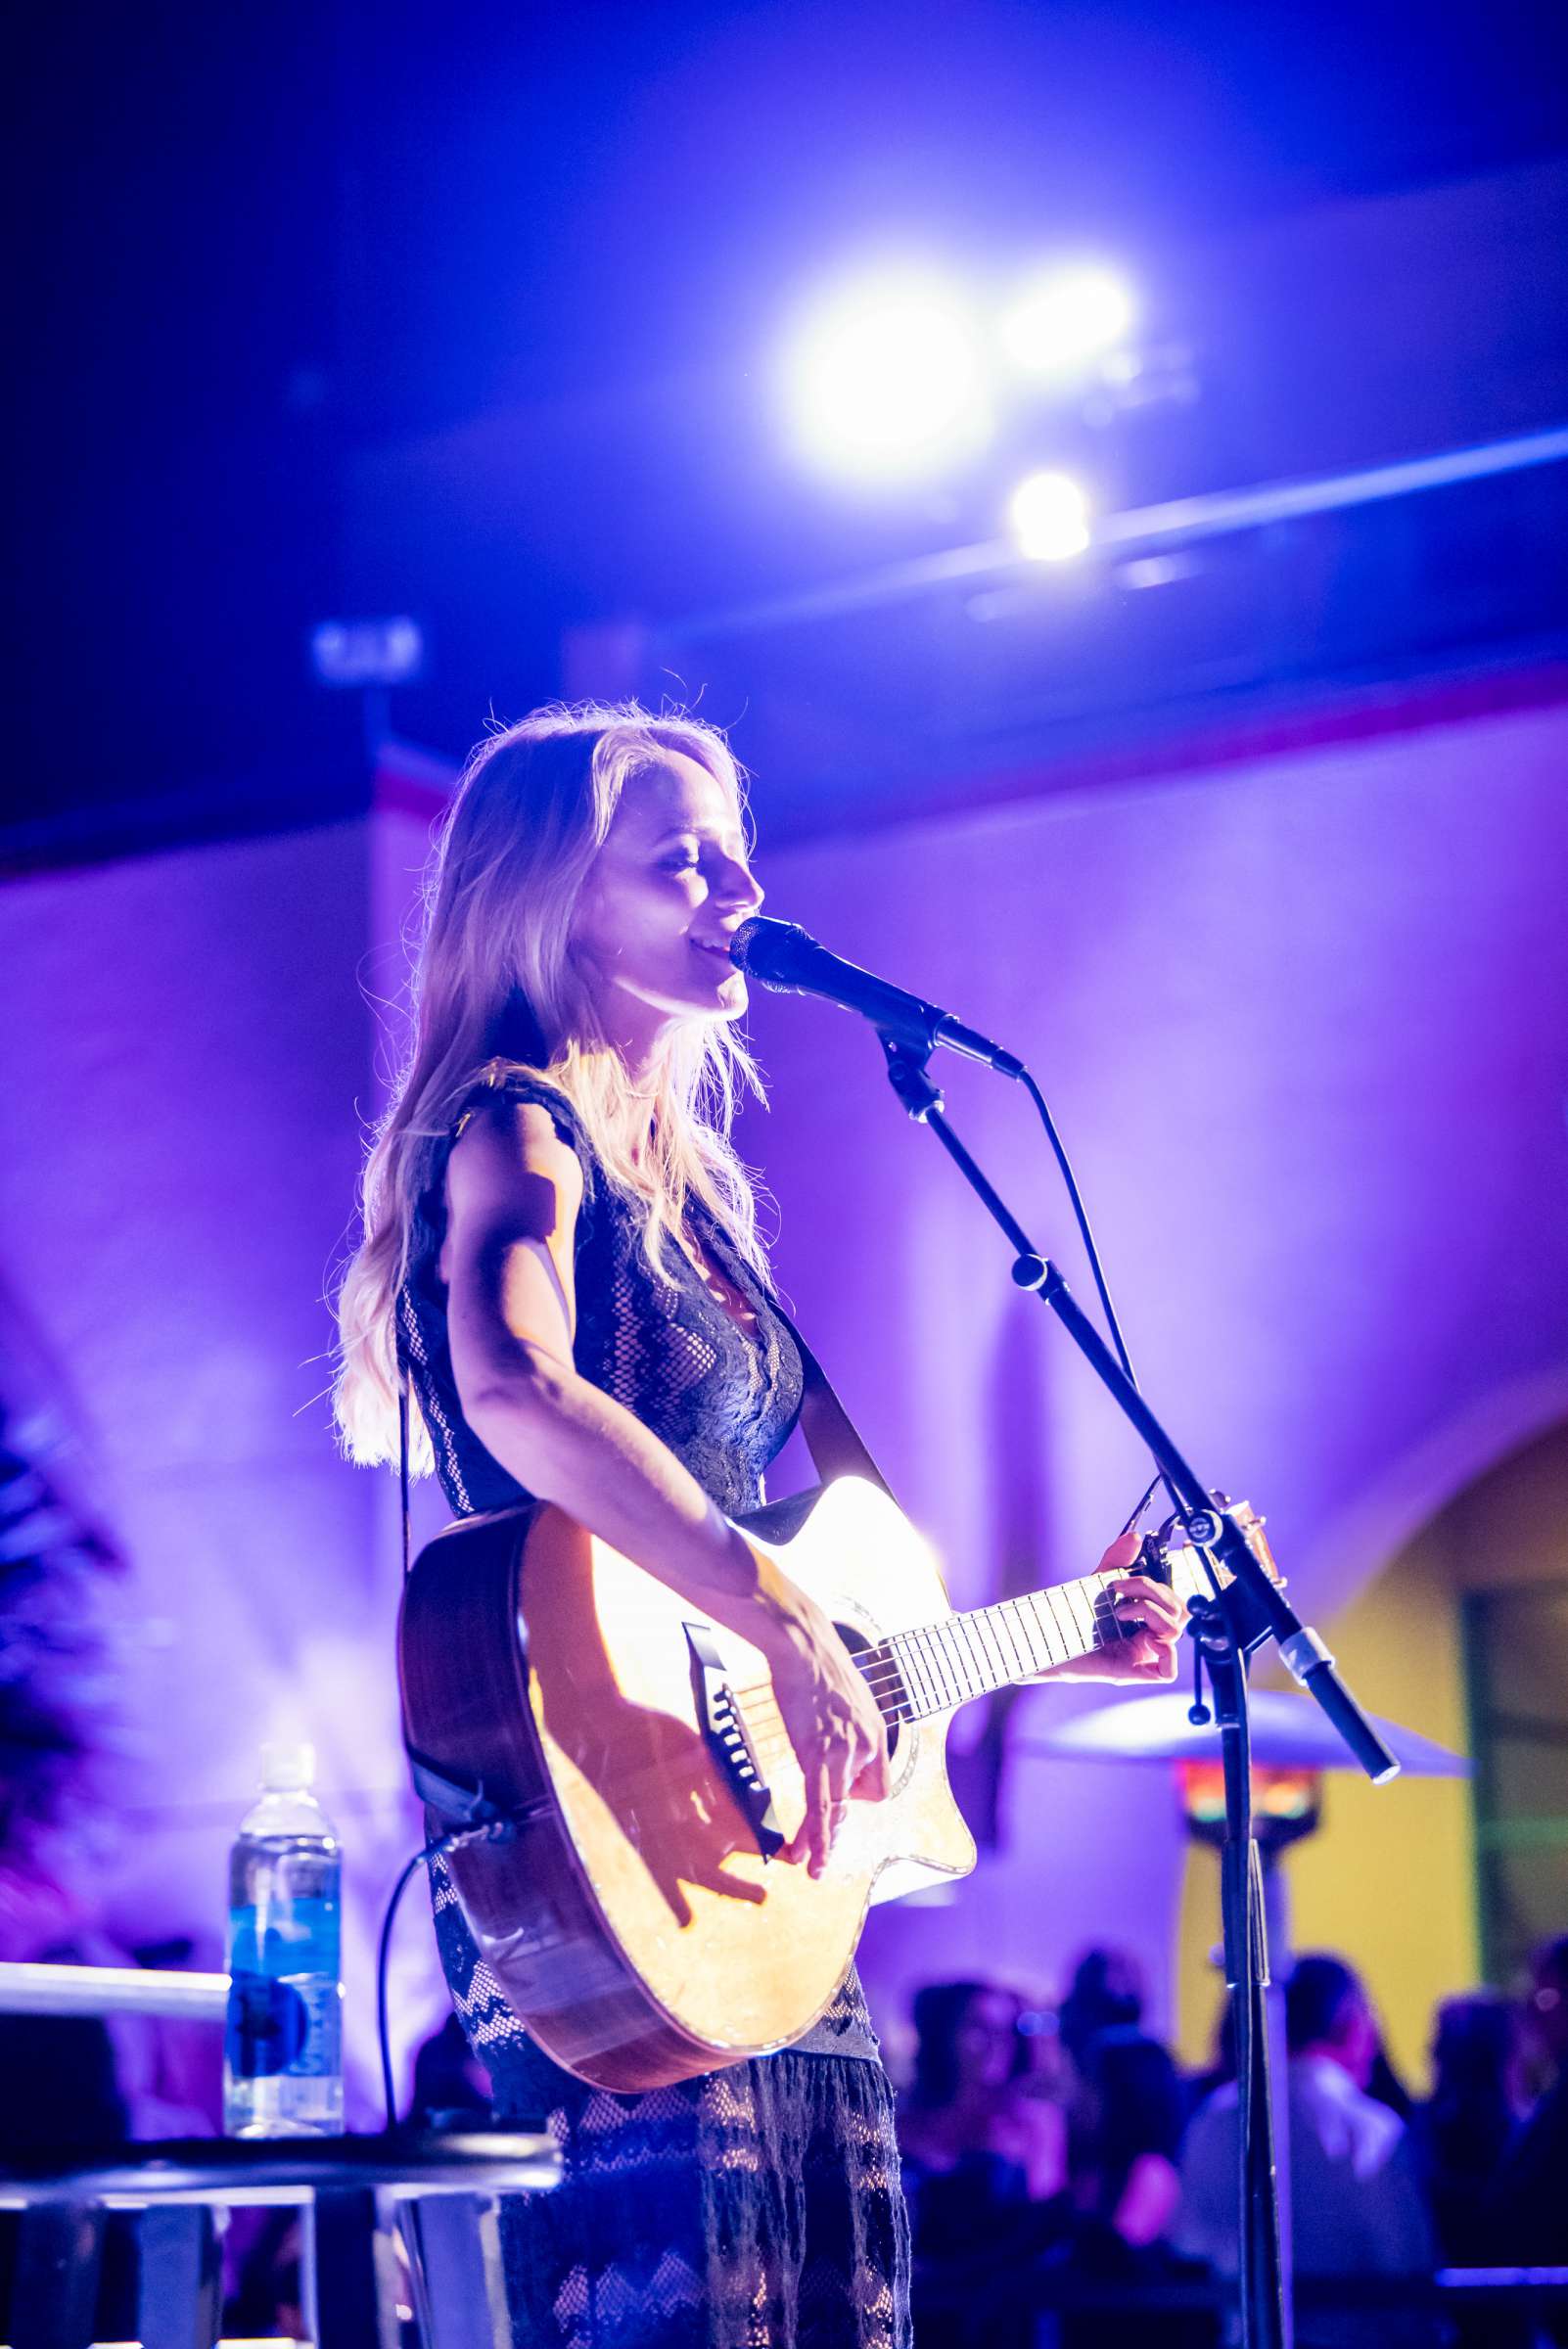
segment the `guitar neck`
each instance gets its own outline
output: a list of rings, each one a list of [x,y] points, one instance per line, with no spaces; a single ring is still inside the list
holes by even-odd
[[[890,1722],[928,1718],[1002,1687],[1014,1685],[1072,1659],[1120,1642],[1126,1635],[1109,1594],[1112,1578],[1096,1573],[891,1636],[856,1660],[871,1681],[880,1707]]]
[[[1110,1589],[1118,1576],[1096,1573],[893,1635],[857,1659],[889,1723],[929,1718],[1002,1687],[1017,1684],[1075,1658],[1117,1644],[1129,1635],[1115,1609]],[[1158,1572],[1180,1600],[1209,1596],[1231,1583],[1231,1572],[1215,1550],[1185,1543],[1165,1549]],[[1264,1531],[1264,1521],[1245,1500],[1224,1503],[1224,1513],[1243,1535],[1262,1570],[1280,1587],[1284,1585]]]

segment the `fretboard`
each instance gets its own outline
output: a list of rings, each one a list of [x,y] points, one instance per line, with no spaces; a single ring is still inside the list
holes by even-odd
[[[1094,1574],[891,1636],[857,1659],[889,1720],[913,1720],[948,1711],[972,1698],[1022,1681],[1052,1667],[1116,1642],[1125,1635],[1108,1592],[1112,1577]]]

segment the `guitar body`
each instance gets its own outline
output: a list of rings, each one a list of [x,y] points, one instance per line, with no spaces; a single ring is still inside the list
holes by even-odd
[[[456,1522],[422,1550],[407,1581],[398,1633],[405,1738],[414,1759],[526,1819],[515,1840],[461,1846],[447,1864],[481,1955],[529,2031],[555,2061],[596,2086],[628,2093],[663,2085],[791,2045],[822,2014],[853,1957],[869,1905],[970,1870],[976,1848],[950,1794],[944,1761],[949,1711],[897,1726],[890,1799],[853,1803],[822,1878],[776,1855],[804,1817],[804,1782],[774,1706],[764,1658],[555,1508],[541,1506]],[[947,1601],[933,1554],[892,1500],[869,1482],[851,1477],[745,1522],[745,1528],[860,1649],[946,1615]]]

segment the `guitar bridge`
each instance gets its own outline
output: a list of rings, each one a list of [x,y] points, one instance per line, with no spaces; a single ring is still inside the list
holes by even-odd
[[[772,1794],[762,1774],[746,1725],[726,1676],[723,1664],[708,1625],[687,1621],[684,1628],[692,1659],[693,1684],[701,1729],[754,1836],[764,1861],[772,1859],[786,1841],[777,1822]]]

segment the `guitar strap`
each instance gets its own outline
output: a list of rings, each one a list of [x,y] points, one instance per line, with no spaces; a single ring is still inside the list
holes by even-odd
[[[790,1332],[801,1355],[807,1383],[801,1418],[802,1431],[813,1463],[824,1484],[837,1475],[853,1474],[870,1480],[893,1497],[887,1482],[821,1365],[772,1289],[766,1291],[771,1308]]]

